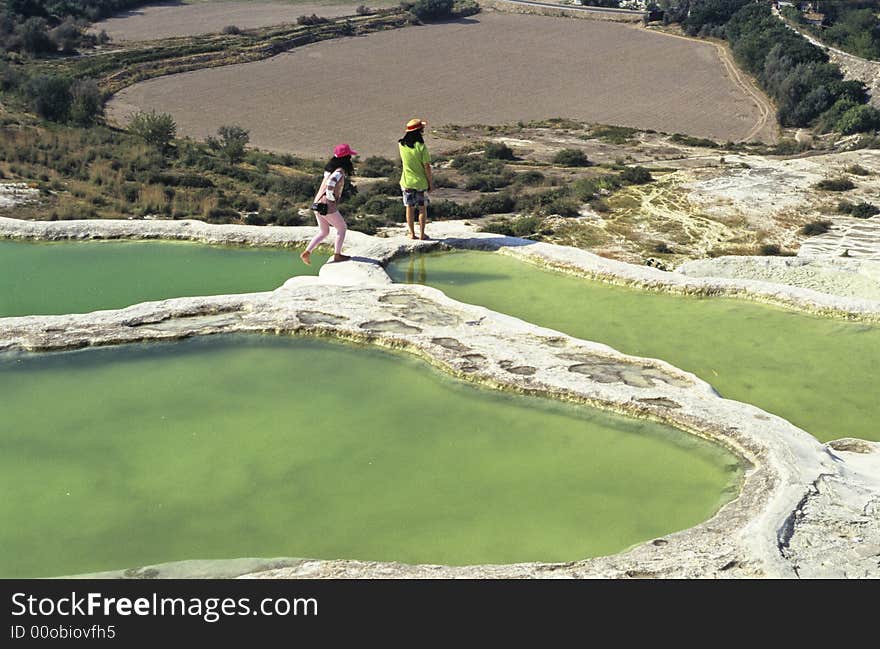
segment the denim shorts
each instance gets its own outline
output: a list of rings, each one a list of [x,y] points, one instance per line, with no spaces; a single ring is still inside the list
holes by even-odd
[[[425,190],[406,189],[402,189],[403,203],[405,206],[409,207],[424,206],[430,202]]]

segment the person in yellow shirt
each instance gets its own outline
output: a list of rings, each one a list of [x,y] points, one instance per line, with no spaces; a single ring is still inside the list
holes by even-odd
[[[402,172],[400,183],[403,196],[403,202],[406,208],[406,217],[410,238],[416,239],[414,227],[415,211],[418,206],[419,212],[420,240],[426,240],[425,230],[427,215],[427,205],[429,201],[427,193],[433,191],[433,179],[429,153],[423,139],[423,132],[426,125],[426,121],[419,119],[412,119],[407,122],[404,136],[398,141],[400,158],[402,163]]]

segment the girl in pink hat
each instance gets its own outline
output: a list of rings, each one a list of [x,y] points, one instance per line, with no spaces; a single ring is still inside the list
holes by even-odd
[[[337,207],[347,176],[353,175],[353,166],[351,157],[358,154],[347,144],[339,144],[334,149],[333,156],[325,167],[323,180],[315,197],[312,207],[320,230],[300,256],[305,264],[310,265],[310,254],[328,236],[330,226],[334,227],[337,233],[335,247],[334,262],[348,261],[350,257],[341,253],[343,244],[347,230],[347,226]]]

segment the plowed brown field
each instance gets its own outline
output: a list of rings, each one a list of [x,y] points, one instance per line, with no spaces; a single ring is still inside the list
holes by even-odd
[[[762,125],[767,113],[723,64],[715,45],[672,37],[621,24],[525,15],[483,13],[470,19],[383,32],[314,44],[260,62],[202,70],[154,79],[123,90],[108,106],[111,118],[122,122],[135,109],[155,109],[173,114],[181,132],[200,139],[215,132],[221,124],[239,124],[251,130],[251,143],[264,149],[323,156],[334,143],[345,140],[365,154],[396,154],[396,141],[407,118],[421,116],[433,124],[495,124],[559,117],[689,134],[722,141],[743,139],[753,134],[766,141],[775,137],[773,120]]]
[[[135,41],[220,32],[224,27],[233,25],[243,29],[257,28],[286,23],[295,23],[299,16],[316,14],[323,17],[333,17],[354,14],[357,4],[366,4],[370,6],[385,6],[392,3],[387,0],[364,2],[342,0],[338,2],[305,2],[240,2],[232,1],[183,3],[175,2],[147,5],[121,13],[98,23],[93,26],[94,31],[106,30],[113,41]]]

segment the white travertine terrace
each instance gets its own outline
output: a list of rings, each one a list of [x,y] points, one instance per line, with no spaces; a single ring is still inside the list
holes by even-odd
[[[445,235],[442,240],[419,242],[351,233],[345,250],[354,261],[325,264],[318,277],[295,277],[273,292],[173,299],[78,315],[0,318],[0,351],[40,351],[235,332],[330,336],[400,349],[414,354],[460,378],[500,388],[580,402],[634,416],[654,418],[723,445],[740,457],[747,468],[739,496],[701,525],[651,541],[615,555],[559,564],[535,563],[454,567],[357,561],[294,559],[240,560],[225,563],[189,561],[105,574],[118,576],[391,577],[880,577],[880,443],[843,439],[825,445],[792,424],[750,405],[721,398],[707,383],[660,360],[628,357],[600,343],[584,341],[476,306],[460,303],[427,286],[392,284],[381,264],[408,250],[449,246],[499,250],[540,264],[604,280],[678,292],[736,295],[833,315],[880,322],[880,303],[828,295],[811,290],[744,280],[696,278],[611,261],[577,249],[471,232],[457,224],[432,224],[434,236]],[[194,221],[117,221],[27,222],[0,218],[0,237],[26,239],[161,238],[244,245],[299,246],[314,234],[314,228],[216,226]]]

